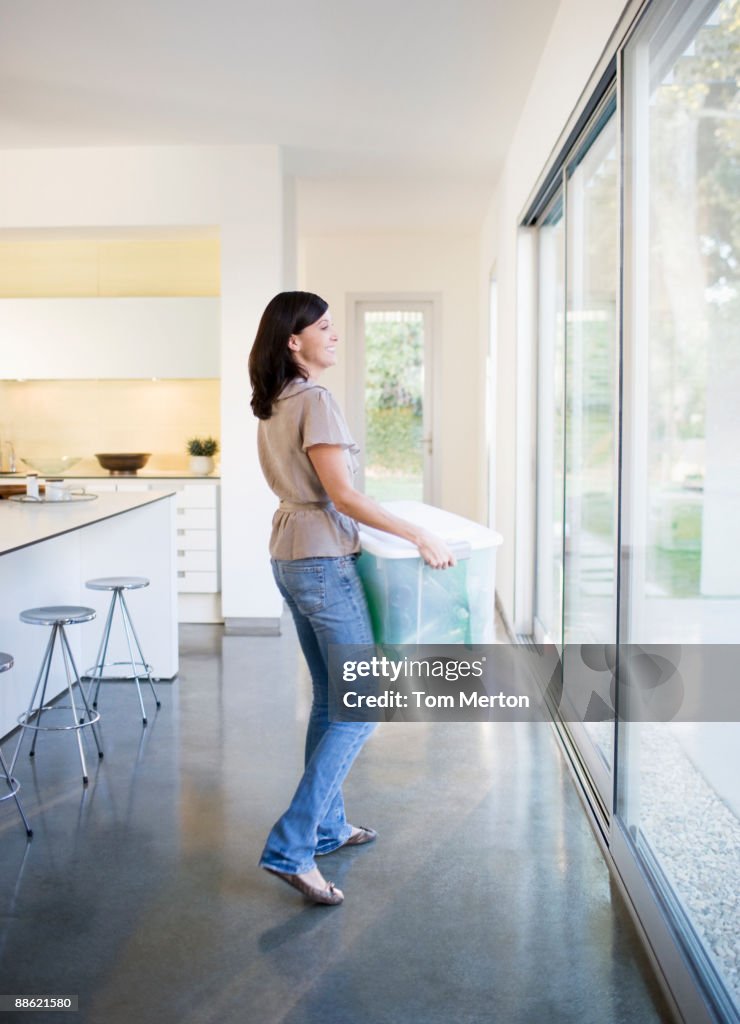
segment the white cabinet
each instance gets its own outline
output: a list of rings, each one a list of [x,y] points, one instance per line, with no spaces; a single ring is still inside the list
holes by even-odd
[[[89,493],[134,492],[142,492],[154,489],[164,489],[159,486],[159,481],[128,478],[95,478],[69,479],[67,482],[72,489],[82,488]],[[174,484],[170,489],[175,490]]]
[[[119,492],[135,492],[148,491],[152,489],[152,484],[149,482],[141,480],[123,480],[123,479],[116,482],[116,490]]]
[[[71,379],[214,378],[220,376],[220,299],[211,297],[178,297],[70,298],[16,298],[0,300],[0,364],[3,378],[48,379]]]
[[[74,480],[69,481],[69,485],[73,490],[77,488],[84,488],[85,492],[97,494],[115,492],[117,488],[115,480],[92,478],[88,479]]]
[[[179,622],[221,622],[220,589],[220,572],[219,483],[208,479],[196,480],[189,478],[162,478],[105,477],[101,478],[69,479],[70,486],[82,488],[91,493],[157,490],[176,491],[176,557]]]
[[[216,593],[220,591],[218,556],[218,485],[214,483],[187,483],[178,491],[176,500],[178,589],[183,593]]]

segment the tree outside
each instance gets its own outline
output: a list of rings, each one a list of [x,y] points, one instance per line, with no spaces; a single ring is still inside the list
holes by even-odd
[[[374,311],[365,314],[366,400],[366,452],[365,485],[367,493],[378,500],[412,499],[423,500],[423,389],[424,328],[423,313],[414,311]]]

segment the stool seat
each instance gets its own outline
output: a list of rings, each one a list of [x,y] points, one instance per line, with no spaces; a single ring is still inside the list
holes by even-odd
[[[8,670],[13,667],[14,661],[13,657],[11,655],[1,652],[0,653],[0,673],[4,672]]]
[[[20,614],[20,619],[23,623],[42,625],[59,625],[83,623],[96,618],[96,612],[93,608],[82,606],[61,605],[59,606],[46,606],[24,610]]]
[[[106,591],[121,590],[132,590],[147,587],[150,583],[149,579],[143,577],[123,576],[113,576],[93,579],[86,582],[86,587],[92,590]]]

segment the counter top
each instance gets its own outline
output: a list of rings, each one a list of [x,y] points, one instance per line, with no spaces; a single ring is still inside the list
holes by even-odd
[[[149,470],[145,468],[135,473],[112,474],[98,466],[88,469],[79,470],[76,466],[73,471],[52,475],[56,479],[108,479],[113,481],[131,479],[184,479],[220,481],[220,474],[214,472],[205,476],[201,474],[194,474],[186,470]],[[0,480],[11,482],[15,480],[19,482],[26,481],[26,471],[20,471],[15,473],[0,473]],[[43,473],[38,475],[43,478]]]
[[[99,495],[96,500],[81,502],[27,503],[8,501],[0,501],[0,556],[85,527],[145,505],[160,501],[171,496],[173,491],[138,491],[134,492],[113,492]]]

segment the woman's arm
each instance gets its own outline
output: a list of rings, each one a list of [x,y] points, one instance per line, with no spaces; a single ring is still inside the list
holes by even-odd
[[[372,499],[364,495],[353,487],[348,478],[347,467],[341,446],[320,444],[309,447],[307,453],[316,472],[326,492],[338,511],[366,525],[391,533],[409,541],[416,546],[425,562],[433,568],[444,568],[455,565],[455,560],[444,541],[432,534],[388,512]]]

